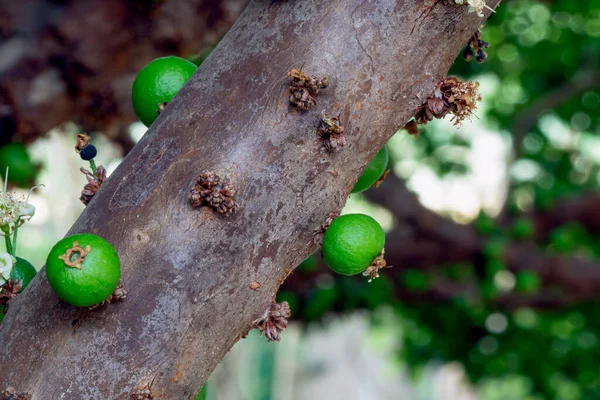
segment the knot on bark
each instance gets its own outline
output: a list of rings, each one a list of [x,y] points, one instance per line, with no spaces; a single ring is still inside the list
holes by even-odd
[[[425,124],[435,118],[443,118],[449,113],[453,115],[452,121],[455,125],[459,125],[466,119],[470,119],[476,107],[476,102],[481,101],[481,97],[478,91],[479,82],[468,82],[460,81],[456,76],[450,76],[439,82],[434,93],[420,109],[415,117],[418,124]]]
[[[345,144],[344,129],[339,119],[339,115],[335,117],[329,117],[323,110],[322,113],[321,120],[317,129],[318,134],[322,140],[324,148],[331,153],[340,150]]]
[[[96,174],[94,174],[90,171],[82,167],[81,166],[80,171],[86,176],[88,183],[84,187],[81,193],[80,199],[84,205],[88,205],[92,198],[98,191],[106,179],[106,169],[101,165],[97,167]]]
[[[280,333],[287,327],[288,319],[291,315],[291,313],[288,302],[277,303],[273,302],[265,312],[262,317],[253,322],[254,327],[260,330],[262,336],[263,332],[268,341],[280,341]]]
[[[30,400],[32,399],[30,394],[25,392],[17,392],[13,387],[9,387],[0,393],[0,400]]]
[[[190,203],[193,207],[210,206],[218,213],[229,216],[236,212],[240,207],[234,199],[234,197],[238,189],[235,185],[227,180],[222,180],[219,176],[212,172],[202,174],[197,178],[196,183],[190,194]]]
[[[307,110],[312,105],[318,104],[314,98],[322,88],[326,88],[329,84],[327,77],[324,77],[320,79],[310,77],[301,70],[292,69],[292,70],[288,72],[287,76],[291,78],[290,83],[290,103],[295,106],[303,110]]]

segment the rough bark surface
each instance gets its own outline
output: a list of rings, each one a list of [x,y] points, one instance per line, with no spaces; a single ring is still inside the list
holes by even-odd
[[[0,366],[0,386],[29,392],[33,399],[126,399],[139,387],[149,386],[154,399],[192,399],[222,357],[271,303],[274,293],[293,267],[316,250],[313,232],[331,212],[339,211],[362,169],[389,137],[414,114],[449,68],[457,53],[483,20],[462,7],[452,9],[435,0],[327,0],[279,1],[254,0],[215,50],[98,193],[69,233],[90,232],[103,236],[117,247],[123,266],[123,281],[130,294],[125,301],[89,313],[61,303],[49,288],[43,269],[23,294],[12,303],[0,330]],[[206,209],[192,209],[187,197],[198,174],[211,170],[237,183],[240,210],[228,219]],[[329,77],[330,86],[318,94],[318,106],[304,113],[289,108],[287,71],[304,65],[306,73]],[[322,111],[339,116],[345,128],[346,146],[336,154],[324,153],[315,132]],[[256,292],[247,286],[256,281],[262,285]]]

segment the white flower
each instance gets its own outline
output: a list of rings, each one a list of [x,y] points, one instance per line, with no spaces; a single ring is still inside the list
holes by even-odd
[[[17,206],[15,211],[18,216],[20,217],[21,221],[26,221],[30,219],[34,215],[35,211],[35,207],[30,203],[23,201],[17,203]]]
[[[16,212],[18,205],[14,198],[10,193],[0,192],[0,228],[3,228],[15,222],[19,217]]]
[[[35,214],[35,208],[32,204],[27,202],[24,198],[20,200],[15,199],[12,193],[0,192],[0,228],[6,229],[17,222],[19,219],[21,224],[24,222],[29,220]]]
[[[495,11],[489,7],[486,3],[485,0],[454,0],[455,4],[459,4],[460,5],[465,4],[469,6],[468,12],[476,12],[478,16],[482,17],[484,16],[483,12],[484,8],[487,8],[493,12]]]
[[[18,261],[8,253],[4,252],[5,253],[0,253],[0,285],[3,285],[10,277],[10,273],[14,264]]]

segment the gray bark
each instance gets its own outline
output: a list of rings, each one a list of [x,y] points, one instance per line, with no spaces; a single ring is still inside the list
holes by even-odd
[[[114,173],[69,232],[89,232],[100,235],[115,245],[122,261],[122,279],[130,294],[125,301],[89,313],[60,302],[49,287],[43,269],[23,294],[12,303],[0,331],[0,386],[29,392],[33,399],[126,399],[137,387],[149,385],[155,399],[192,399],[224,355],[245,334],[270,303],[279,286],[296,265],[315,250],[314,233],[329,213],[339,211],[361,170],[389,138],[418,110],[482,20],[462,7],[452,8],[434,0],[326,0],[278,1],[253,0],[217,48]],[[192,209],[187,198],[197,175],[210,170],[237,183],[240,211],[228,219],[206,208]],[[317,96],[318,105],[305,113],[289,108],[287,70],[303,66],[308,75],[327,76],[332,84]],[[342,151],[332,154],[323,153],[316,131],[322,109],[332,116],[340,112],[347,142]],[[258,292],[247,287],[253,280],[262,283]]]

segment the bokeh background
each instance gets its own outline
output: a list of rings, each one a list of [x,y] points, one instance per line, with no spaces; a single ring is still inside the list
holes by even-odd
[[[484,39],[490,43],[486,63],[467,62],[459,55],[450,73],[479,83],[483,99],[473,120],[457,127],[445,120],[428,123],[417,138],[399,130],[389,142],[391,174],[379,188],[350,196],[343,212],[363,212],[376,218],[387,231],[386,258],[394,267],[369,284],[363,277],[343,277],[330,272],[317,254],[296,268],[277,296],[291,304],[293,318],[280,343],[268,343],[255,332],[235,346],[209,380],[208,399],[264,400],[343,399],[571,400],[600,398],[600,192],[600,0],[504,0],[482,30]],[[111,172],[146,131],[134,116],[129,95],[136,71],[156,57],[174,54],[201,64],[247,3],[240,0],[89,1],[33,0],[0,3],[0,167],[10,166],[9,190],[25,195],[31,185],[44,183],[31,197],[37,215],[19,231],[19,254],[40,269],[51,246],[62,237],[84,208],[78,199],[85,180],[78,168],[85,166],[73,149],[76,133],[90,132],[99,151],[97,160]]]

